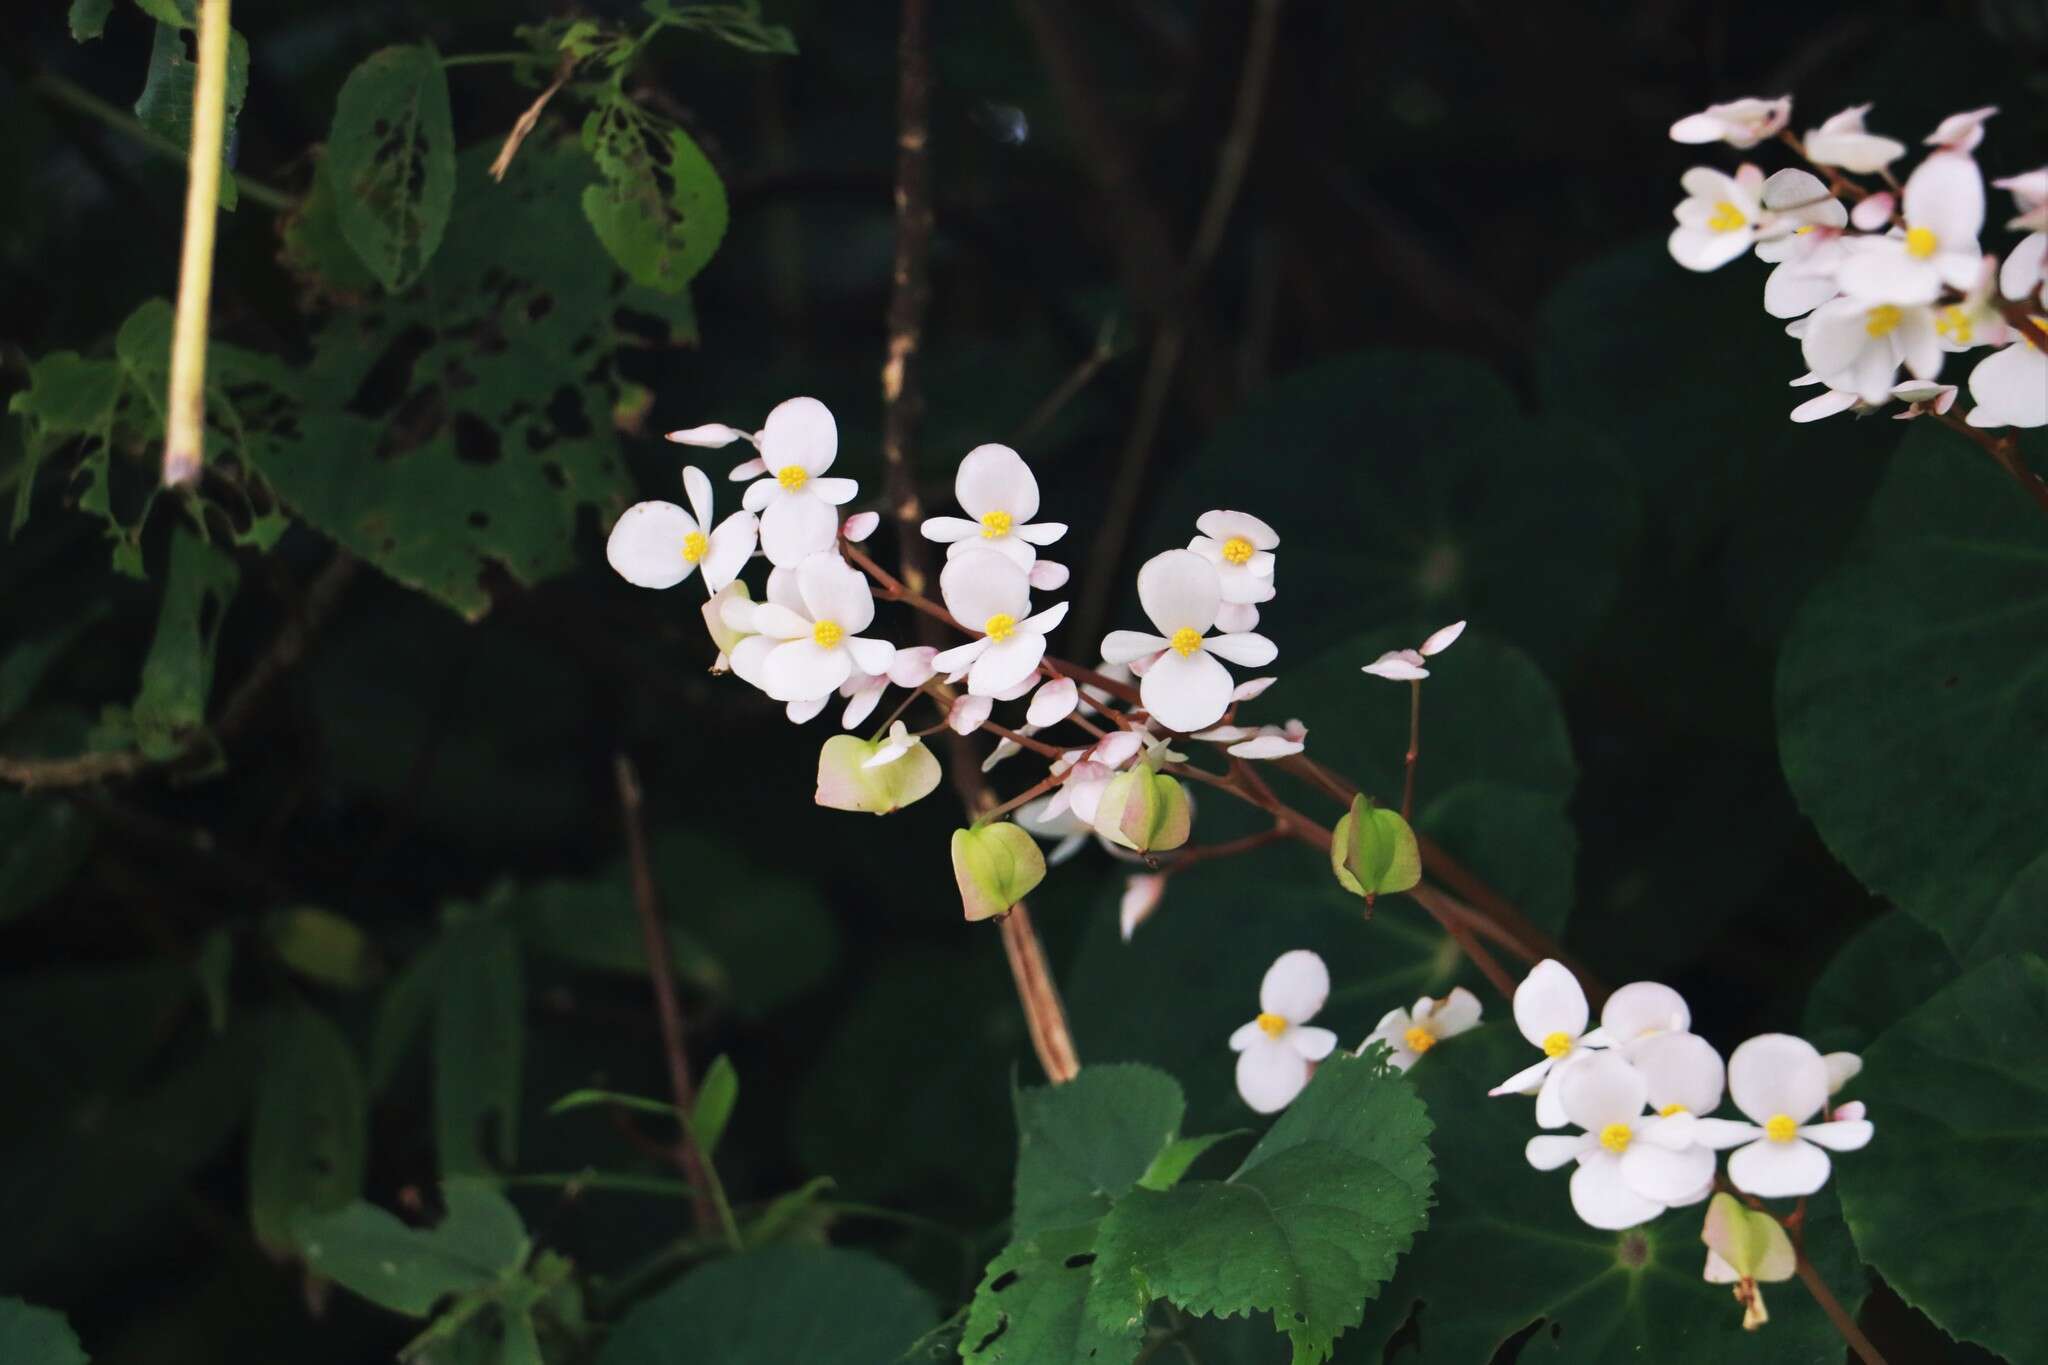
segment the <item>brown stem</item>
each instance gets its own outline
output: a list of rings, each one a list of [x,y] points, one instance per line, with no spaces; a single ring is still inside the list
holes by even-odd
[[[2048,512],[2048,483],[2029,468],[2010,434],[1994,436],[1988,429],[1971,426],[1955,413],[1930,413],[1937,421],[1976,443],[2031,495],[2044,512]]]
[[[1404,822],[1413,823],[1418,758],[1421,690],[1419,679],[1411,679],[1410,735],[1404,762],[1404,779],[1402,803],[1400,813]]]
[[[1834,1328],[1865,1365],[1887,1365],[1886,1360],[1832,1293],[1802,1248],[1795,1247],[1795,1267],[1801,1281],[1829,1319]]]
[[[1516,988],[1516,980],[1478,940],[1473,928],[1452,909],[1449,899],[1443,892],[1425,882],[1410,889],[1408,893],[1453,939],[1503,997],[1512,1001]]]
[[[693,1215],[700,1230],[709,1232],[719,1221],[693,1125],[689,1121],[695,1110],[696,1096],[687,1054],[682,1011],[673,976],[671,955],[652,872],[642,813],[642,793],[632,761],[623,753],[615,756],[614,765],[617,790],[627,840],[634,906],[641,923],[643,945],[656,1002],[672,1096],[680,1117],[681,1140],[671,1155],[690,1185]]]
[[[1276,824],[1273,828],[1215,844],[1186,847],[1174,853],[1169,860],[1163,861],[1160,869],[1163,875],[1171,876],[1203,862],[1238,855],[1290,837],[1286,827]]]

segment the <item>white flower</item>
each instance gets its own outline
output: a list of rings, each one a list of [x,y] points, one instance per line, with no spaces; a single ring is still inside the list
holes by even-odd
[[[2014,229],[2036,231],[2048,230],[2048,167],[2035,171],[1994,181],[1993,185],[2011,192],[2019,211],[2017,215],[2008,221],[2007,226]]]
[[[836,508],[852,499],[859,489],[854,479],[822,477],[837,455],[836,424],[827,406],[812,397],[787,399],[770,412],[758,439],[761,456],[733,470],[733,478],[766,474],[748,485],[743,496],[745,507],[760,516],[760,543],[765,554],[776,566],[789,567],[833,546],[840,525]]]
[[[1895,415],[1895,420],[1909,420],[1930,411],[1937,414],[1946,414],[1952,407],[1958,392],[1957,385],[1908,380],[1895,385],[1892,392],[1894,397],[1910,405],[1906,410]]]
[[[1683,1113],[1699,1117],[1711,1115],[1722,1103],[1726,1069],[1720,1056],[1708,1041],[1688,1031],[1656,1033],[1618,1051],[1645,1076],[1647,1104],[1661,1116],[1670,1117]]]
[[[1457,987],[1441,1000],[1426,996],[1417,1000],[1411,1010],[1397,1008],[1385,1014],[1357,1050],[1361,1056],[1373,1042],[1383,1042],[1389,1050],[1389,1064],[1398,1070],[1405,1071],[1442,1040],[1470,1030],[1479,1024],[1482,1011],[1480,1002],[1468,989]]]
[[[1064,523],[1032,523],[1040,503],[1039,487],[1027,464],[1011,447],[987,443],[972,449],[960,462],[955,481],[956,500],[973,520],[944,516],[925,519],[920,528],[925,538],[950,545],[948,556],[957,556],[974,549],[990,549],[1009,559],[1021,571],[1033,568],[1037,547],[1058,541],[1068,529]]]
[[[978,637],[938,654],[933,667],[950,676],[967,672],[969,693],[993,698],[1031,679],[1046,651],[1046,634],[1064,618],[1068,606],[1063,602],[1034,615],[1030,612],[1030,587],[1025,570],[1003,554],[980,551],[950,559],[941,574],[941,594],[948,609],[960,626]]]
[[[1924,305],[1874,304],[1847,296],[1823,305],[1810,316],[1802,341],[1802,353],[1812,373],[1831,388],[1850,394],[1867,403],[1881,404],[1887,401],[1901,362],[1917,379],[1932,380],[1940,373],[1942,357],[1933,311]]]
[[[1385,652],[1373,663],[1362,667],[1363,672],[1391,680],[1414,681],[1428,677],[1429,673],[1424,664],[1427,659],[1444,651],[1461,636],[1467,623],[1461,620],[1434,632],[1415,650],[1404,649]]]
[[[893,722],[887,738],[883,745],[879,748],[861,764],[862,768],[876,768],[893,762],[902,757],[920,742],[917,737],[910,734],[904,722],[899,719]]]
[[[1809,131],[1804,142],[1806,157],[1815,164],[1839,167],[1853,173],[1872,174],[1882,170],[1905,153],[1905,145],[1895,140],[1869,133],[1864,128],[1864,116],[1872,106],[1865,104],[1844,110],[1825,121],[1820,128]]]
[[[2013,426],[2027,428],[2048,425],[2048,354],[2038,348],[2032,337],[2022,334],[2020,339],[1981,360],[1969,375],[1969,389],[1976,404],[1965,420],[1973,427]],[[2035,317],[2036,325],[2048,331],[2048,319]]]
[[[1841,229],[1817,227],[1769,242],[1759,243],[1756,249],[1759,258],[1776,263],[1765,284],[1764,305],[1770,316],[1787,319],[1801,317],[1839,295],[1837,276],[1850,251]]]
[[[1299,949],[1284,953],[1270,966],[1261,983],[1259,1016],[1231,1033],[1229,1045],[1238,1055],[1235,1080],[1241,1097],[1256,1113],[1274,1113],[1286,1107],[1308,1083],[1311,1063],[1327,1057],[1336,1046],[1336,1034],[1325,1028],[1306,1026],[1326,1001],[1330,986],[1328,971],[1322,959],[1312,951]]]
[[[2044,280],[2048,280],[2048,231],[2034,231],[2024,238],[2006,258],[1999,275],[2000,292],[2008,299],[2024,302],[2038,295],[2048,304],[2048,289],[2044,289]]]
[[[1739,257],[1755,243],[1764,214],[1761,198],[1764,174],[1754,165],[1743,165],[1733,177],[1708,167],[1693,167],[1680,178],[1687,197],[1675,207],[1674,215],[1679,225],[1668,238],[1669,253],[1682,267],[1699,272],[1711,271]]]
[[[1977,239],[1985,216],[1984,184],[1975,162],[1967,156],[1939,152],[1926,158],[1907,180],[1900,200],[1905,229],[1902,235],[1860,239],[1841,267],[1838,278],[1843,292],[1865,302],[1901,305],[1926,304],[1938,298],[1944,286],[1967,291],[1979,276],[1982,258]]]
[[[1529,1042],[1543,1052],[1543,1059],[1488,1091],[1491,1096],[1534,1093],[1537,1097],[1536,1116],[1541,1127],[1561,1127],[1567,1118],[1558,1092],[1563,1063],[1592,1049],[1605,1048],[1608,1040],[1601,1030],[1586,1031],[1591,1011],[1582,989],[1569,969],[1551,958],[1536,963],[1514,992],[1513,1009],[1518,1029]]]
[[[1252,760],[1272,760],[1297,754],[1304,750],[1307,727],[1300,719],[1291,719],[1283,725],[1269,725],[1253,728],[1232,725],[1214,727],[1195,734],[1191,738],[1226,745],[1226,752],[1236,757]]]
[[[1647,1083],[1641,1072],[1617,1055],[1599,1054],[1585,1057],[1564,1070],[1561,1085],[1563,1115],[1582,1131],[1576,1135],[1541,1135],[1528,1140],[1525,1158],[1538,1170],[1553,1170],[1575,1160],[1578,1164],[1569,1185],[1574,1210],[1588,1226],[1614,1231],[1647,1222],[1674,1204],[1689,1202],[1710,1188],[1715,1162],[1713,1151],[1692,1141],[1693,1120],[1646,1115]]]
[[[693,572],[701,572],[707,590],[715,596],[733,582],[753,552],[758,528],[754,515],[742,510],[712,528],[712,492],[709,480],[697,467],[685,467],[682,480],[693,512],[664,501],[645,501],[628,508],[613,528],[607,542],[607,561],[628,582],[644,588],[666,589],[679,583]]]
[[[1700,1140],[1716,1148],[1739,1147],[1728,1156],[1727,1177],[1740,1189],[1766,1199],[1810,1195],[1824,1186],[1832,1166],[1826,1150],[1851,1151],[1864,1147],[1875,1133],[1871,1122],[1860,1118],[1810,1123],[1824,1110],[1829,1094],[1829,1066],[1818,1051],[1803,1039],[1783,1034],[1769,1034],[1750,1039],[1737,1048],[1728,1061],[1728,1088],[1735,1105],[1753,1121],[1748,1124],[1722,1120],[1701,1120]]]
[[[1968,154],[1982,142],[1984,121],[1998,113],[1997,107],[1991,106],[1949,116],[1923,141],[1923,145],[1934,146],[1945,151]]]
[[[773,699],[793,702],[824,701],[857,669],[865,674],[886,675],[896,651],[889,642],[859,635],[873,621],[873,600],[866,577],[829,551],[804,558],[794,571],[798,602],[776,601],[772,582],[770,600],[754,606],[751,623],[761,638],[774,642],[760,662],[761,687]]]
[[[1214,509],[1201,515],[1196,524],[1201,533],[1192,539],[1187,547],[1217,567],[1223,603],[1236,605],[1268,602],[1274,595],[1275,555],[1279,537],[1266,522],[1247,513]]]
[[[1130,941],[1137,927],[1154,913],[1163,895],[1167,879],[1163,874],[1143,873],[1129,876],[1119,904],[1119,926],[1122,939],[1126,942]]]
[[[722,424],[713,423],[667,433],[665,439],[672,442],[707,448],[719,448],[739,439],[758,445],[758,434],[745,432]]]
[[[1777,134],[1789,121],[1792,103],[1790,96],[1769,100],[1751,97],[1711,106],[1705,111],[1687,116],[1672,125],[1669,134],[1673,141],[1688,144],[1704,144],[1721,141],[1739,149],[1746,149]]]
[[[1145,709],[1164,727],[1188,734],[1215,724],[1230,706],[1235,682],[1219,658],[1253,668],[1270,663],[1278,653],[1273,642],[1252,632],[1206,636],[1217,617],[1222,591],[1217,568],[1192,550],[1169,550],[1147,561],[1138,573],[1138,592],[1142,608],[1160,634],[1113,630],[1102,642],[1102,657],[1111,663],[1126,663],[1157,656],[1142,676],[1140,694]]]
[[[1626,1048],[1660,1034],[1686,1032],[1690,1023],[1689,1007],[1678,992],[1660,983],[1645,981],[1626,984],[1611,993],[1602,1010],[1600,1031],[1609,1047]]]

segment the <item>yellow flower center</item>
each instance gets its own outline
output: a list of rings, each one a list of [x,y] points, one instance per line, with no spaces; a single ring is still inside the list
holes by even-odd
[[[814,642],[822,648],[831,649],[837,647],[844,637],[844,629],[833,620],[818,620],[814,625],[812,635]]]
[[[703,559],[708,550],[708,537],[701,531],[691,531],[683,538],[681,549],[681,557],[688,564],[694,565]]]
[[[1658,1111],[1659,1116],[1668,1117],[1689,1112],[1685,1105],[1674,1103],[1663,1106]]]
[[[1425,1053],[1435,1046],[1438,1040],[1434,1035],[1419,1025],[1408,1028],[1403,1037],[1403,1041],[1408,1050],[1420,1054]]]
[[[1900,326],[1903,320],[1903,312],[1897,305],[1884,304],[1869,309],[1866,316],[1866,333],[1873,338],[1880,338],[1888,335]]]
[[[1602,1128],[1599,1135],[1600,1146],[1607,1151],[1618,1155],[1626,1151],[1630,1145],[1633,1135],[1630,1125],[1623,1123],[1610,1123]]]
[[[1716,232],[1724,232],[1736,230],[1746,225],[1748,220],[1736,205],[1729,201],[1723,200],[1715,204],[1713,213],[1707,221],[1707,227]]]
[[[1908,255],[1916,259],[1925,260],[1931,257],[1937,249],[1939,242],[1936,234],[1928,228],[1916,226],[1910,229],[1905,236],[1905,248]]]
[[[810,473],[799,465],[792,464],[782,467],[776,474],[777,481],[783,489],[794,492],[804,487],[810,479]]]
[[[1551,1033],[1543,1039],[1542,1048],[1546,1055],[1553,1059],[1561,1058],[1572,1050],[1574,1043],[1573,1037],[1561,1031]]]
[[[995,539],[1007,535],[1012,527],[1012,516],[1005,511],[991,511],[980,516],[981,536],[986,539]]]
[[[997,613],[986,620],[983,633],[992,641],[1000,642],[1009,639],[1014,632],[1017,624],[1015,618],[1007,613]]]
[[[1254,548],[1248,540],[1240,536],[1234,536],[1225,541],[1220,552],[1224,561],[1232,565],[1241,566],[1247,563],[1254,554]]]
[[[1959,305],[1950,305],[1936,314],[1935,324],[1938,334],[1960,345],[1969,345],[1974,331],[1970,315]]]
[[[1176,631],[1170,639],[1170,647],[1183,657],[1187,657],[1202,647],[1202,633],[1190,627],[1183,627]]]
[[[1799,1124],[1791,1116],[1781,1113],[1771,1117],[1764,1126],[1766,1138],[1776,1143],[1787,1143],[1793,1141],[1798,1135]]]
[[[1276,1039],[1288,1028],[1288,1022],[1283,1016],[1268,1012],[1262,1012],[1257,1017],[1256,1022],[1262,1031],[1270,1038]]]

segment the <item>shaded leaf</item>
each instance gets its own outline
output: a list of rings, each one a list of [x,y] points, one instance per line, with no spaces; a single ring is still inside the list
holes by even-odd
[[[98,38],[102,35],[113,5],[113,0],[72,0],[68,12],[68,25],[73,41],[83,42]]]
[[[695,1105],[688,1125],[707,1161],[714,1155],[735,1107],[739,1094],[739,1078],[729,1056],[720,1054],[711,1064],[699,1082]]]
[[[62,1314],[12,1297],[0,1299],[0,1359],[11,1365],[87,1365],[88,1357]]]
[[[988,1364],[1036,1365],[1040,1362],[1087,1362],[1091,1365],[1127,1365],[1137,1357],[1144,1335],[1144,1322],[1124,1319],[1091,1303],[1097,1222],[1092,1220],[1078,1227],[1049,1228],[1009,1244],[989,1265],[971,1303],[960,1340],[960,1359]]]
[[[487,917],[451,927],[442,948],[434,1019],[434,1116],[437,1151],[443,1176],[475,1174],[512,1166],[516,1161],[525,1029],[525,995],[520,943],[509,925]]]
[[[220,629],[240,576],[234,561],[182,527],[172,537],[169,567],[152,646],[143,666],[141,687],[131,712],[137,745],[146,757],[159,760],[175,757],[191,743],[194,735],[203,726]]]
[[[353,1047],[332,1022],[310,1007],[297,1006],[273,1023],[266,1035],[263,1067],[257,1088],[249,1156],[250,1217],[258,1242],[275,1254],[295,1249],[294,1221],[304,1213],[328,1213],[360,1196],[367,1151],[367,1103],[363,1078]]]
[[[345,916],[314,906],[299,906],[273,913],[264,920],[263,931],[273,951],[291,969],[312,980],[351,991],[372,984],[380,973],[375,951],[362,929]]]
[[[1015,1097],[1018,1144],[1012,1229],[1017,1236],[1095,1221],[1144,1176],[1151,1165],[1177,1136],[1184,1106],[1179,1086],[1170,1076],[1151,1067],[1127,1064],[1091,1064],[1067,1084],[1021,1089]]]
[[[436,252],[449,223],[456,187],[456,157],[446,78],[438,54],[427,44],[387,47],[356,66],[339,92],[328,142],[328,165],[340,231],[388,292],[398,293],[418,279]]]
[[[433,1228],[410,1228],[388,1212],[359,1201],[331,1213],[301,1215],[294,1228],[308,1268],[383,1307],[415,1317],[425,1317],[443,1298],[494,1286],[525,1264],[531,1246],[516,1210],[486,1181],[456,1177],[441,1184],[445,1215]]]
[[[193,18],[169,7],[166,0],[156,0],[156,7],[142,6],[158,19],[143,88],[133,110],[144,126],[182,148],[190,146],[197,77],[197,58],[188,44],[185,31],[193,28]],[[223,167],[219,189],[220,207],[231,212],[238,203],[238,182],[228,168],[232,166],[237,124],[246,100],[250,57],[247,41],[240,33],[230,31],[225,96]]]
[[[709,261],[723,238],[729,213],[723,184],[695,142],[680,128],[649,114],[617,92],[607,92],[587,117],[582,132],[583,146],[595,161],[604,183],[586,188],[581,197],[583,211],[604,248],[637,284],[665,293],[679,292]]]

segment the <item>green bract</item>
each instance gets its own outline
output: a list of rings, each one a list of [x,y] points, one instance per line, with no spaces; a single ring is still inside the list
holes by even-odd
[[[844,734],[830,737],[820,749],[817,769],[816,804],[834,809],[885,814],[908,805],[931,793],[941,779],[940,764],[920,740],[912,740],[908,750],[892,760],[872,767],[866,765],[886,741],[871,741]]]
[[[1186,791],[1176,779],[1140,765],[1117,775],[1104,787],[1094,820],[1095,830],[1109,841],[1141,853],[1171,850],[1185,844],[1190,831],[1190,811]]]
[[[1029,893],[1046,877],[1046,862],[1033,837],[1011,822],[1001,822],[954,831],[951,841],[952,863],[966,918],[971,921],[988,918],[1004,912]]]
[[[1414,832],[1396,811],[1374,806],[1367,797],[1354,796],[1350,812],[1339,820],[1333,832],[1330,854],[1332,868],[1340,884],[1355,895],[1370,896],[1409,890],[1420,882],[1420,855]]]

